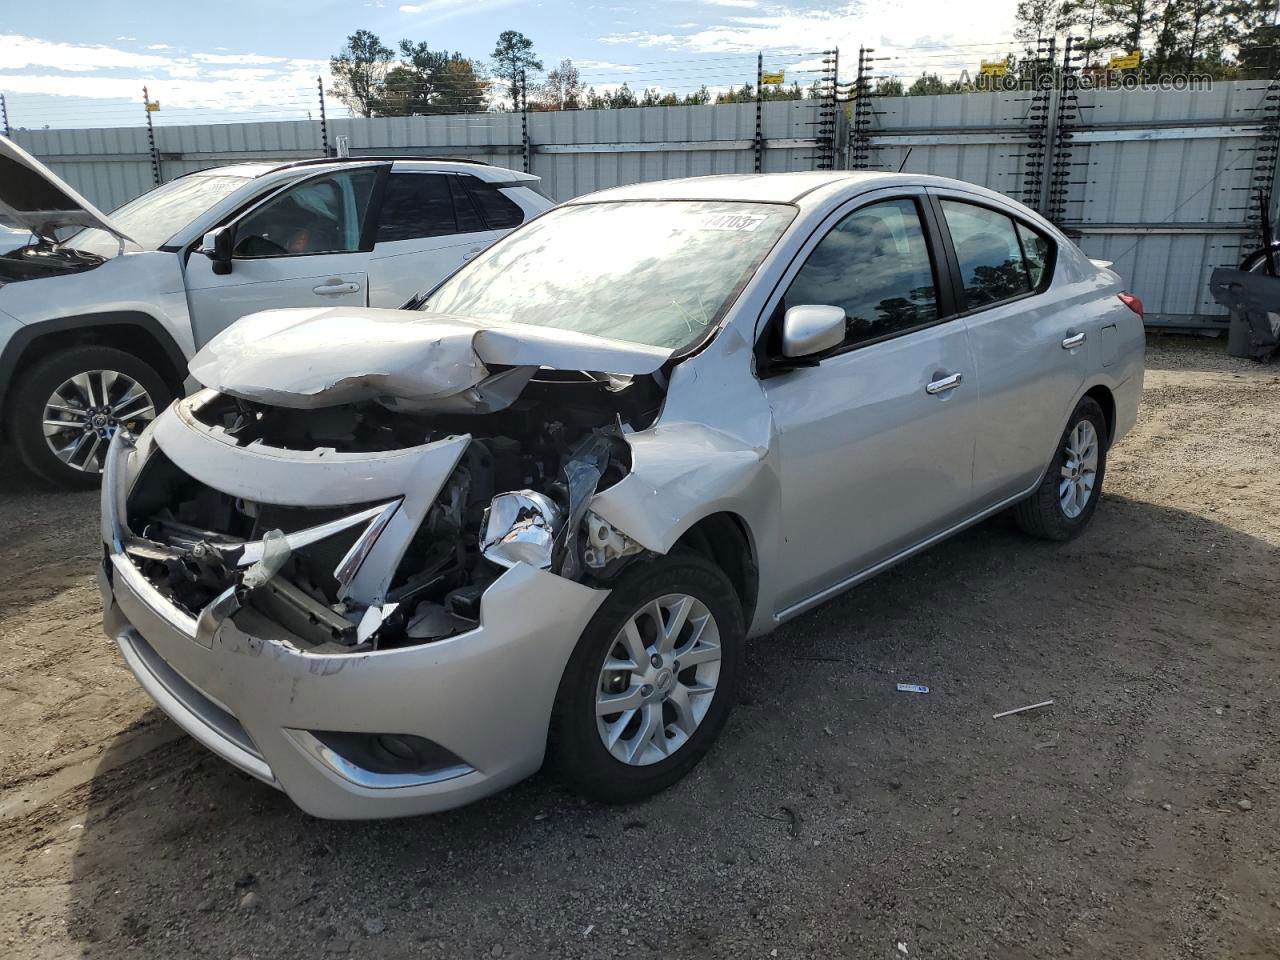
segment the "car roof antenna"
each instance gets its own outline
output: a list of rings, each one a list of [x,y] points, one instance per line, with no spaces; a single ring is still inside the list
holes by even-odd
[[[913,147],[908,147],[908,148],[898,168],[897,173],[901,173],[903,170],[911,154]]]

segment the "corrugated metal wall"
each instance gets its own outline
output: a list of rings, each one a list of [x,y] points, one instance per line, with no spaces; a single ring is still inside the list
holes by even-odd
[[[1255,81],[1219,82],[1207,91],[1079,91],[1080,118],[1070,134],[1072,171],[1065,178],[1066,214],[1060,219],[1091,257],[1111,260],[1146,305],[1150,325],[1219,327],[1227,316],[1205,293],[1212,268],[1239,262],[1248,233],[1247,206],[1265,84]],[[756,106],[750,104],[540,113],[528,115],[528,162],[550,196],[562,200],[619,184],[716,173],[750,173],[756,169]],[[1027,168],[1029,93],[1021,92],[873,99],[873,167],[921,172],[954,177],[1020,196]],[[326,129],[330,146],[346,136],[353,155],[379,153],[465,157],[522,170],[526,158],[520,114],[487,113],[467,116],[330,120]],[[17,130],[14,138],[100,206],[112,209],[153,186],[152,161],[145,127],[91,130]],[[155,133],[163,180],[200,168],[244,160],[282,160],[320,155],[322,139],[319,121],[157,127]],[[761,119],[763,171],[814,170],[818,150],[814,141],[822,100],[766,102]]]
[[[1260,81],[1221,83],[1206,91],[1079,92],[1083,126],[1073,136],[1065,225],[1091,257],[1115,261],[1116,268],[1143,297],[1146,308],[1166,325],[1178,326],[1228,320],[1225,310],[1213,302],[1206,289],[1213,268],[1240,263],[1255,227],[1248,221],[1254,153],[1260,142],[1259,111],[1266,89]]]
[[[538,113],[528,115],[531,171],[543,178],[546,193],[560,201],[607,187],[634,182],[713,173],[754,172],[756,107],[750,104]],[[330,147],[346,136],[352,154],[434,155],[475,159],[523,170],[524,156],[521,114],[487,113],[463,116],[334,119],[327,124]],[[152,187],[153,175],[146,128],[106,128],[85,130],[15,130],[15,139],[100,207],[111,210]],[[154,132],[163,181],[209,166],[243,161],[296,159],[321,155],[322,135],[319,121],[280,122],[157,127]],[[780,101],[763,104],[764,171],[813,170],[817,101]]]

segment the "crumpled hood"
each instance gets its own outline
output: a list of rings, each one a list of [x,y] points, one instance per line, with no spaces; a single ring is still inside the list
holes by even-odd
[[[510,404],[539,367],[623,375],[653,374],[671,355],[671,350],[533,325],[492,323],[418,311],[340,307],[272,310],[246,316],[211,340],[190,362],[190,373],[204,386],[239,398],[303,410],[375,399],[393,408],[425,412],[492,412]]]
[[[130,239],[103,213],[46,167],[11,140],[0,135],[0,226],[29,231],[52,242],[59,228],[73,226],[101,228],[125,240]]]

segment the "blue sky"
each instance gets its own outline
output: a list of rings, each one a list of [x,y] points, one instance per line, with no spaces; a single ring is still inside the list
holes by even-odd
[[[109,126],[137,123],[143,83],[161,104],[158,123],[240,119],[304,118],[314,107],[315,76],[327,73],[327,59],[357,27],[372,30],[393,46],[402,36],[486,60],[501,29],[518,29],[530,37],[548,68],[565,56],[574,59],[586,81],[604,89],[624,82],[682,92],[704,83],[715,89],[752,79],[756,49],[765,51],[766,69],[788,68],[797,80],[808,81],[816,62],[803,54],[839,44],[849,78],[859,43],[898,53],[895,70],[910,75],[925,67],[946,72],[1010,48],[1015,0],[958,3],[953,0],[871,0],[848,3],[783,3],[766,0],[413,0],[220,0],[209,2],[66,0],[48,4],[0,0],[0,92],[5,92],[12,126]]]

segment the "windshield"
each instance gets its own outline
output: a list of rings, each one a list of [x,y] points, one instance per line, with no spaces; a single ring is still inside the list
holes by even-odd
[[[144,249],[157,249],[206,210],[246,184],[248,180],[241,176],[193,175],[171,181],[121,206],[110,214],[110,220]],[[105,256],[113,256],[120,246],[113,234],[100,229],[90,228],[76,233],[65,242],[66,246]]]
[[[794,207],[775,204],[708,201],[623,201],[565,206],[548,212],[495,245],[486,254],[443,283],[421,309],[482,320],[540,325],[677,350],[692,345],[716,324],[794,216]]]

